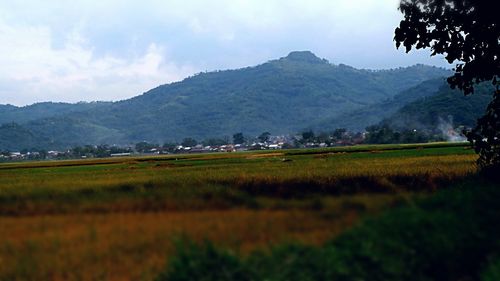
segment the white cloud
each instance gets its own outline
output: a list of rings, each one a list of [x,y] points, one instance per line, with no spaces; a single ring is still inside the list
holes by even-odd
[[[429,52],[415,52],[409,55],[396,50],[392,40],[394,29],[402,16],[397,10],[398,0],[210,0],[102,0],[98,1],[78,0],[69,1],[61,0],[17,0],[0,2],[0,98],[0,103],[24,104],[39,101],[115,100],[130,97],[162,84],[177,80],[199,71],[235,68],[258,64],[270,59],[281,57],[294,50],[309,50],[335,63],[344,63],[361,68],[386,68],[422,63],[445,65],[440,59],[429,59]]]
[[[398,0],[310,0],[306,1],[302,0],[275,1],[263,0],[216,0],[212,1],[200,0],[191,0],[187,2],[183,0],[172,0],[168,1],[151,1],[149,7],[154,9],[152,16],[167,23],[176,22],[185,22],[195,33],[206,32],[215,35],[219,34],[223,36],[228,33],[236,33],[242,30],[257,32],[272,32],[289,30],[294,27],[303,25],[321,27],[328,29],[341,28],[346,31],[353,30],[368,30],[375,26],[382,24],[393,24],[400,16],[397,10]]]
[[[2,84],[11,83],[10,87],[0,87],[0,103],[24,104],[28,102],[53,100],[73,102],[83,100],[118,100],[134,96],[160,84],[179,80],[186,76],[195,73],[195,68],[188,66],[180,66],[165,59],[166,49],[152,42],[142,55],[132,58],[117,57],[108,55],[101,57],[96,57],[93,49],[79,33],[73,32],[68,35],[63,46],[59,48],[53,48],[51,31],[48,27],[40,26],[10,26],[0,21],[0,76],[2,76]]]

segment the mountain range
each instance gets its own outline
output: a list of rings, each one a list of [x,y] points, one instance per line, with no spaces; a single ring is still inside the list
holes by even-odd
[[[143,141],[162,143],[168,141],[178,141],[186,137],[199,139],[226,136],[239,132],[252,136],[268,131],[274,135],[295,133],[305,129],[328,130],[343,127],[353,130],[363,130],[366,126],[389,119],[403,108],[422,99],[429,99],[444,91],[444,77],[451,75],[450,70],[422,65],[386,70],[372,70],[358,69],[342,64],[338,65],[332,64],[308,51],[291,52],[285,57],[267,62],[257,66],[239,69],[199,73],[182,81],[159,86],[133,98],[116,102],[68,103],[39,103],[23,107],[0,105],[0,137],[0,149],[45,148],[63,148],[86,144],[114,144],[123,145]]]

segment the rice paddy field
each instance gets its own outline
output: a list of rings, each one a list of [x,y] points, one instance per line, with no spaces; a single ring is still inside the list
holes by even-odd
[[[209,240],[243,255],[255,250],[265,250],[279,243],[298,242],[308,245],[320,245],[356,224],[360,219],[432,194],[476,173],[475,161],[477,157],[467,144],[434,143],[430,144],[361,146],[321,149],[285,150],[231,153],[177,155],[100,159],[12,163],[0,164],[0,280],[153,280],[164,267],[174,250],[174,241],[186,237],[195,241]]]

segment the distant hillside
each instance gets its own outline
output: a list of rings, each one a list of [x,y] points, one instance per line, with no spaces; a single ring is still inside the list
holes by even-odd
[[[440,88],[447,85],[444,77],[425,81],[411,88],[407,89],[392,97],[377,103],[365,106],[357,110],[319,122],[311,127],[316,130],[321,130],[325,128],[347,128],[356,131],[363,131],[367,126],[375,124],[392,115],[404,106],[421,98],[432,96],[438,94]]]
[[[56,104],[52,103],[39,104],[20,108],[9,106],[0,107],[0,123],[15,122],[39,138],[48,140],[55,148],[90,143],[126,144],[144,140],[158,142],[181,139],[188,136],[200,139],[215,136],[231,135],[237,132],[254,135],[267,131],[277,134],[291,133],[311,126],[323,120],[342,120],[352,113],[392,99],[425,81],[449,75],[449,70],[421,65],[397,69],[378,71],[362,70],[343,65],[333,65],[308,51],[291,53],[286,57],[253,67],[199,74],[179,82],[160,86],[132,99],[113,103]]]
[[[39,137],[29,130],[15,123],[6,124],[0,125],[0,150],[10,150],[8,151],[16,150],[36,148],[37,149],[42,149],[50,146],[50,143],[45,139]]]
[[[435,95],[419,99],[404,106],[382,122],[394,128],[405,128],[425,130],[432,130],[437,128],[444,122],[451,123],[452,127],[462,126],[471,127],[475,126],[477,119],[483,115],[487,106],[492,98],[493,89],[491,85],[485,83],[476,87],[474,95],[465,96],[460,91],[450,89],[448,85],[443,85]]]
[[[72,112],[83,111],[106,106],[112,104],[108,102],[75,103],[77,104],[63,103],[45,102],[43,103],[38,103],[23,107],[18,107],[10,105],[0,105],[0,124],[11,122],[24,123],[35,120],[57,116],[61,116]]]

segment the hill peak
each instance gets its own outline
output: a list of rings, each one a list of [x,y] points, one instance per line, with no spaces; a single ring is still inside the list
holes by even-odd
[[[315,64],[322,63],[328,63],[328,61],[320,58],[310,51],[292,51],[284,58],[283,59],[296,62],[311,63]]]

